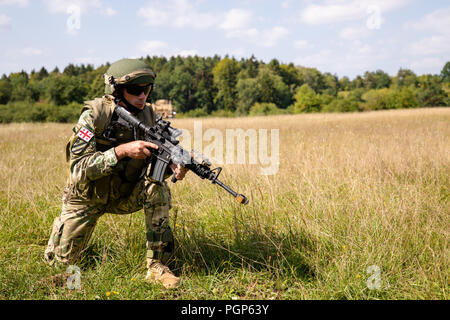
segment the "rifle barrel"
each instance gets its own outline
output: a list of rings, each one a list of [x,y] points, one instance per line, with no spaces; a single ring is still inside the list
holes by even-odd
[[[220,186],[232,195],[233,195],[238,202],[242,204],[248,204],[248,200],[244,195],[236,193],[236,192],[226,185],[219,180],[217,179],[216,179],[212,182],[219,185]]]

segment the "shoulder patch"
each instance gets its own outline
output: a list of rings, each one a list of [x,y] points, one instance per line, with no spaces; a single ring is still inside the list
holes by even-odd
[[[78,131],[77,135],[78,137],[87,143],[94,137],[94,134],[90,131],[84,127],[83,127]]]
[[[78,155],[82,153],[86,148],[88,144],[88,143],[83,140],[79,138],[77,138],[73,144],[71,148],[71,152],[76,155]]]
[[[90,130],[83,126],[77,133],[75,137],[74,136],[75,140],[73,143],[71,147],[71,153],[75,154],[76,155],[80,155],[86,148],[87,147],[94,136],[94,135]]]

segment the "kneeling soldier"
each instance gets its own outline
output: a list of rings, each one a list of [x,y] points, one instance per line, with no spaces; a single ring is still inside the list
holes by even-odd
[[[169,210],[171,206],[171,194],[166,182],[160,183],[151,179],[149,175],[150,169],[147,158],[151,156],[150,148],[158,148],[153,143],[142,141],[133,129],[123,124],[114,112],[116,98],[120,98],[120,104],[137,117],[148,125],[154,125],[156,117],[151,107],[146,101],[152,89],[156,74],[142,61],[134,59],[122,59],[112,64],[105,75],[105,96],[86,102],[78,122],[66,147],[66,158],[69,163],[70,173],[63,195],[62,214],[54,220],[52,232],[45,253],[45,259],[52,265],[55,261],[66,264],[73,264],[78,261],[89,240],[97,221],[104,213],[125,214],[144,209],[145,215],[147,242],[147,281],[158,282],[168,288],[176,287],[180,281],[166,265],[173,251],[174,242],[169,222]],[[166,177],[175,172],[177,180],[182,180],[188,170],[180,166],[171,165]]]

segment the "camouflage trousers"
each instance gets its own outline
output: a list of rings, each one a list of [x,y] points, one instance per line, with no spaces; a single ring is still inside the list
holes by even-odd
[[[129,196],[112,201],[104,205],[91,205],[74,201],[63,201],[61,215],[55,218],[50,238],[44,256],[51,265],[56,261],[65,264],[72,264],[78,261],[92,234],[98,220],[104,213],[121,214],[127,214],[144,209],[145,215],[146,233],[147,263],[153,259],[157,259],[166,264],[173,251],[173,235],[169,223],[169,210],[171,206],[171,199],[170,190],[165,182],[160,183],[142,179],[136,185]]]

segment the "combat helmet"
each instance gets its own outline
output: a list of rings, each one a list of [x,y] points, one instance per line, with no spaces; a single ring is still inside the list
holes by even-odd
[[[104,75],[105,87],[105,94],[112,95],[122,86],[136,84],[149,84],[153,86],[156,76],[156,75],[153,71],[144,61],[136,59],[122,59],[115,62],[109,67]]]

